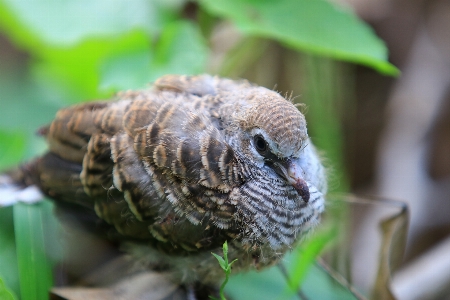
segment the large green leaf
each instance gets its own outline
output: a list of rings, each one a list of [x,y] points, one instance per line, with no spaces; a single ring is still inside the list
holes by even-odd
[[[55,252],[55,248],[59,248],[56,242],[55,229],[55,218],[52,212],[52,203],[45,201],[33,205],[29,205],[20,203],[14,206],[14,225],[16,241],[18,265],[19,270],[21,298],[24,300],[33,299],[46,299],[53,283],[52,264],[49,254]]]
[[[174,19],[183,1],[173,1],[158,0],[154,1],[136,0],[131,3],[127,0],[73,0],[69,1],[49,0],[2,0],[3,4],[0,10],[0,18],[4,20],[0,24],[10,32],[15,40],[20,42],[24,46],[30,49],[36,49],[39,45],[62,46],[72,46],[88,38],[99,37],[110,37],[120,35],[136,29],[144,29],[148,32],[157,32],[166,24]]]
[[[202,0],[198,1],[211,13],[232,20],[240,30],[250,35],[255,35],[275,39],[293,48],[321,55],[363,64],[374,68],[382,73],[394,75],[398,73],[397,69],[387,61],[387,49],[383,42],[376,36],[371,28],[349,11],[323,0]]]
[[[13,207],[7,207],[5,208],[0,208],[0,278],[3,279],[4,285],[7,287],[2,287],[6,290],[8,286],[8,288],[16,295],[20,294],[17,262],[15,240],[14,234],[13,215]],[[1,285],[0,288],[0,299],[5,299],[2,298]]]

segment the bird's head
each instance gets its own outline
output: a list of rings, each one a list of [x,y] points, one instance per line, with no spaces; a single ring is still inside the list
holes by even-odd
[[[294,105],[275,92],[261,87],[250,87],[243,93],[235,94],[231,93],[226,102],[235,107],[226,114],[227,131],[231,142],[247,160],[261,169],[292,185],[304,201],[308,203],[310,195],[307,183],[312,177],[307,171],[312,154],[319,164],[316,154],[311,152],[307,133],[305,117]]]

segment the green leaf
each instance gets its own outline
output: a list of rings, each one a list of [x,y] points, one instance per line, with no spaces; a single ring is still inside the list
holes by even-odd
[[[223,251],[224,255],[227,254],[228,254],[228,245],[226,240],[223,245]]]
[[[338,232],[336,227],[329,224],[326,226],[322,225],[316,233],[303,243],[289,258],[290,263],[288,264],[289,276],[288,282],[291,294],[296,293],[300,287],[303,287],[302,283],[315,259],[332,240],[336,237]]]
[[[226,264],[225,260],[220,256],[214,253],[212,253],[212,254],[218,261],[220,265],[223,270],[226,270],[227,265]]]
[[[16,298],[13,295],[4,284],[1,278],[0,279],[0,299],[7,300],[13,300]]]
[[[223,256],[227,266],[228,268],[228,246],[227,241],[225,241],[222,248],[223,248],[223,255],[225,256]]]
[[[239,259],[235,259],[227,265],[230,267],[232,267],[230,266],[238,260]]]
[[[18,271],[16,252],[16,247],[14,234],[13,211],[13,207],[5,207],[0,209],[0,277],[3,281],[7,287],[17,295],[20,294]],[[1,291],[0,294],[0,299],[4,299],[1,296]]]
[[[135,0],[131,3],[127,0],[73,0],[69,1],[49,0],[2,0],[0,12],[0,25],[8,30],[17,42],[32,50],[44,45],[59,46],[72,46],[81,42],[88,38],[101,37],[112,37],[123,34],[136,29],[145,29],[147,33],[155,33],[175,18],[183,3],[182,1],[169,1],[159,0],[155,1]]]
[[[295,49],[366,65],[375,69],[384,74],[394,75],[398,74],[398,69],[387,61],[387,49],[383,42],[375,35],[372,29],[348,10],[323,0],[280,0],[276,1],[268,0],[199,0],[202,6],[211,13],[232,20],[240,30],[247,34],[269,38],[277,40]]]
[[[50,227],[53,221],[52,206],[50,202],[44,201],[34,205],[18,204],[14,206],[14,225],[17,244],[17,254],[19,270],[21,297],[23,300],[34,299],[47,299],[49,291],[53,283],[52,264],[47,253],[50,252],[49,246],[46,247],[46,238],[48,233],[52,231]]]

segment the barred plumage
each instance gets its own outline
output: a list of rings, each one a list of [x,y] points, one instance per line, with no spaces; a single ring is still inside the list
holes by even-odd
[[[172,76],[157,79],[152,89],[119,93],[113,102],[95,102],[73,106],[59,111],[50,126],[41,130],[49,144],[49,153],[22,167],[23,181],[35,185],[58,202],[69,202],[87,207],[114,229],[121,240],[132,243],[131,251],[145,256],[149,264],[161,264],[173,270],[174,278],[182,282],[198,281],[207,284],[219,281],[223,273],[214,269],[215,261],[209,252],[218,251],[226,239],[230,245],[230,259],[239,258],[234,268],[245,270],[274,264],[316,224],[323,209],[326,184],[324,169],[307,134],[305,117],[292,104],[275,92],[243,81],[235,81],[207,75],[195,76]]]

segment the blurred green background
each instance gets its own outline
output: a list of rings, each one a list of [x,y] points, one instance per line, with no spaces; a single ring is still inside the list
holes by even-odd
[[[387,48],[371,27],[357,17],[350,7],[323,0],[203,0],[195,1],[173,0],[76,0],[70,1],[48,0],[0,0],[0,169],[6,169],[45,151],[45,143],[35,135],[36,130],[50,121],[59,108],[82,101],[108,98],[119,90],[142,88],[164,74],[191,74],[208,73],[237,78],[246,78],[256,83],[296,97],[295,101],[307,104],[306,115],[312,140],[323,153],[330,170],[330,192],[349,192],[356,183],[346,162],[344,125],[347,118],[355,117],[357,106],[355,85],[358,67],[382,76],[399,75],[398,69],[388,62]],[[57,222],[52,215],[52,205],[50,201],[30,206],[22,204],[0,209],[0,281],[0,298],[29,299],[44,299],[54,282],[53,266],[61,263],[63,256]],[[335,237],[343,223],[326,225],[299,250],[289,258],[290,283],[276,268],[260,274],[240,275],[231,280],[227,290],[236,299],[268,299],[296,297],[296,288],[303,282],[303,292],[312,299],[322,298],[349,299],[354,297],[347,289],[334,283],[322,269],[311,265],[316,255]],[[331,205],[330,209],[344,219],[347,212]]]

